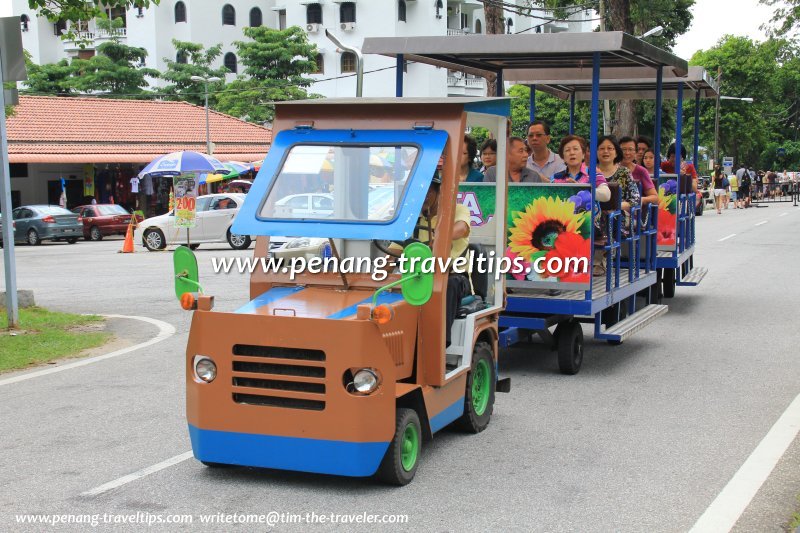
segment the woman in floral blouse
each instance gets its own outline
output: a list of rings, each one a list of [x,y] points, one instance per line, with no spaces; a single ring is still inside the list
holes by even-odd
[[[619,164],[623,158],[623,153],[617,140],[612,136],[604,136],[599,139],[597,151],[598,165],[598,171],[604,175],[609,183],[618,183],[621,197],[621,207],[625,217],[622,227],[623,238],[630,235],[630,214],[633,207],[641,205],[641,197],[637,184],[633,179],[628,168]]]

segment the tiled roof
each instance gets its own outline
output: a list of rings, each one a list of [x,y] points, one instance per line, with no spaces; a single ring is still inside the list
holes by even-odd
[[[70,162],[101,163],[146,163],[163,154],[181,150],[206,151],[205,109],[188,103],[144,100],[116,100],[101,98],[34,96],[21,95],[14,115],[7,120],[9,153],[11,163],[55,163]],[[248,123],[227,115],[211,111],[209,115],[209,125],[215,156],[221,160],[261,160],[269,149],[272,133],[270,129]]]

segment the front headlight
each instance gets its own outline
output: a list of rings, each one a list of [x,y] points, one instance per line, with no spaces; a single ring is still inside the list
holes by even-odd
[[[355,373],[353,381],[353,386],[356,392],[363,394],[370,394],[376,390],[378,386],[378,378],[375,372],[369,369],[361,369]]]
[[[205,356],[195,356],[194,367],[194,371],[197,378],[207,383],[209,383],[215,379],[217,372],[217,367],[213,360]]]

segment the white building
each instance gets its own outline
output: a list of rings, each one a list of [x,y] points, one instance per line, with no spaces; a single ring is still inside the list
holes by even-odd
[[[427,35],[450,35],[454,37],[471,33],[483,33],[486,27],[483,3],[479,0],[250,0],[161,0],[160,5],[147,8],[116,9],[107,11],[111,17],[123,17],[126,25],[119,38],[127,44],[148,50],[146,66],[162,71],[166,70],[165,57],[176,60],[176,52],[171,39],[200,43],[207,47],[222,43],[222,55],[215,66],[223,64],[234,72],[241,71],[233,41],[243,40],[242,27],[262,24],[281,29],[295,25],[305,29],[320,51],[318,58],[319,72],[311,76],[316,80],[309,91],[329,97],[355,95],[355,59],[352,54],[341,52],[324,34],[326,29],[336,34],[345,44],[360,47],[365,37],[382,36],[409,37]],[[91,20],[75,26],[84,46],[58,38],[66,26],[38,17],[28,8],[28,0],[12,0],[14,14],[21,17],[23,44],[35,63],[51,63],[67,57],[89,57],[95,53],[95,48],[111,37]],[[485,95],[485,80],[422,64],[407,64],[404,91],[405,96]],[[526,0],[506,0],[506,4],[519,4],[520,8],[504,10],[506,33],[536,32],[591,31],[593,12],[584,10],[567,11],[568,20],[561,20],[551,11],[527,7]],[[363,96],[391,96],[395,94],[395,59],[366,55]]]

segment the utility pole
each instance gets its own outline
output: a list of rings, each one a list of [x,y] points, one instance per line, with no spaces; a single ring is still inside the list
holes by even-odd
[[[714,165],[719,165],[719,138],[720,116],[720,108],[722,77],[721,65],[718,69],[717,83],[718,87],[718,92],[716,100],[715,127],[714,160]]]

